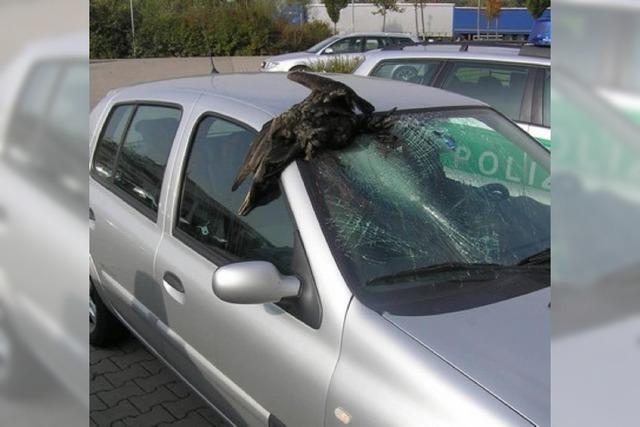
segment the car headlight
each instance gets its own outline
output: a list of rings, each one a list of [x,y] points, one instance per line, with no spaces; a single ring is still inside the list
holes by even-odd
[[[262,63],[262,68],[266,70],[267,70],[271,69],[275,67],[280,63],[276,62],[271,62],[267,61]]]

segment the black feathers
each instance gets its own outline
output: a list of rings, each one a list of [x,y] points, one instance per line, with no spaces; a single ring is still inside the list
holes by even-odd
[[[328,78],[302,72],[290,72],[288,78],[311,89],[311,94],[301,102],[295,105],[285,112],[266,123],[253,141],[243,162],[239,169],[232,187],[234,192],[248,176],[253,172],[253,182],[238,212],[239,215],[247,215],[253,208],[269,203],[280,195],[278,180],[281,172],[294,160],[303,157],[307,160],[311,159],[316,151],[327,149],[339,149],[347,147],[359,133],[384,131],[390,127],[390,113],[373,118],[374,106],[359,96],[349,87],[344,84]],[[356,107],[361,113],[356,113]]]

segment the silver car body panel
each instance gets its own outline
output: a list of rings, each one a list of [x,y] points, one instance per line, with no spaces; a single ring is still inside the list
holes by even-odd
[[[352,425],[425,425],[421,420],[446,421],[452,426],[475,420],[474,425],[530,425],[521,416],[390,322],[356,302],[337,266],[317,218],[297,163],[290,164],[280,177],[283,189],[306,252],[323,310],[320,328],[314,329],[273,304],[238,305],[221,301],[212,291],[212,278],[217,266],[178,239],[171,228],[176,221],[182,170],[192,132],[201,116],[212,113],[230,117],[257,131],[264,123],[305,97],[309,90],[287,79],[285,73],[259,73],[236,75],[212,75],[143,84],[114,91],[94,109],[92,120],[92,149],[111,107],[118,102],[161,101],[182,104],[183,114],[166,169],[157,224],[138,213],[91,178],[91,205],[96,215],[96,225],[91,231],[91,253],[100,279],[97,284],[110,305],[147,344],[182,375],[185,380],[237,425],[267,425],[270,414],[290,426],[338,425],[333,412],[337,404],[354,415]],[[370,101],[378,110],[459,107],[486,107],[482,102],[436,89],[346,75],[333,75]],[[174,292],[162,279],[167,271],[181,278],[185,293]],[[387,400],[405,411],[399,417]]]
[[[550,289],[546,288],[529,294],[487,305],[457,312],[426,316],[402,316],[383,314],[386,318],[483,387],[522,414],[526,414],[536,425],[548,425],[550,409],[550,376],[539,377],[540,372],[550,372],[550,320],[549,315]]]
[[[336,411],[339,407],[351,416],[350,426],[457,426],[463,427],[472,426],[498,427],[503,426],[531,426],[531,424],[476,383],[468,379],[435,353],[425,350],[422,344],[378,314],[370,310],[354,299],[347,315],[340,360],[334,374],[326,406],[326,425],[336,427],[345,425],[336,418]]]

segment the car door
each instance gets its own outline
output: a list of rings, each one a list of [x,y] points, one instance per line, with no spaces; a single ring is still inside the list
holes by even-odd
[[[437,87],[477,99],[490,105],[528,131],[531,118],[531,107],[536,74],[536,68],[525,65],[508,63],[466,60],[449,62],[435,83]]]
[[[249,186],[246,182],[235,192],[231,191],[232,182],[256,130],[213,112],[204,114],[196,124],[179,173],[175,174],[175,200],[172,219],[159,248],[156,277],[171,275],[179,280],[183,290],[179,292],[164,286],[170,338],[167,343],[167,358],[191,384],[238,425],[266,425],[276,418],[288,426],[321,425],[324,417],[324,401],[339,350],[340,326],[332,322],[322,324],[320,303],[299,232],[283,196],[243,217],[235,214]],[[212,276],[218,266],[241,260],[263,260],[272,262],[283,274],[295,274],[303,280],[301,298],[274,304],[243,305],[227,303],[217,298],[212,289]],[[224,105],[217,111],[228,111]]]
[[[162,232],[163,223],[159,214],[163,209],[166,190],[163,186],[167,166],[182,114],[182,106],[177,104],[164,104],[149,102],[124,102],[113,106],[100,133],[94,153],[90,176],[90,253],[98,271],[103,296],[134,330],[150,345],[161,352],[163,342],[159,330],[166,318],[159,284],[152,278],[155,254]]]

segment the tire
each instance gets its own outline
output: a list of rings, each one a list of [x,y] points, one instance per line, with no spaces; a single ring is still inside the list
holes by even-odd
[[[124,337],[125,331],[124,327],[120,322],[110,311],[101,298],[94,286],[92,284],[90,288],[89,317],[90,345],[98,347],[105,347],[116,343]]]
[[[303,65],[298,65],[293,67],[288,71],[292,72],[299,71],[309,71],[309,68]]]

